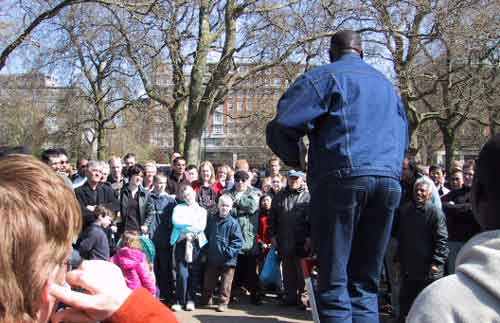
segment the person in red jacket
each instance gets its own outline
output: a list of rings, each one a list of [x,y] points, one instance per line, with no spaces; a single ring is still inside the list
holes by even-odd
[[[259,226],[257,238],[257,242],[262,255],[265,260],[267,253],[271,246],[271,236],[269,230],[270,225],[269,222],[269,213],[271,208],[272,198],[269,194],[265,194],[260,198],[259,207]]]
[[[14,154],[0,157],[0,236],[9,238],[2,240],[0,258],[0,322],[33,323],[85,322],[107,321],[113,323],[164,323],[177,322],[173,313],[158,301],[146,290],[141,288],[134,291],[128,288],[119,268],[112,263],[99,260],[85,261],[75,270],[69,270],[72,242],[81,230],[82,216],[79,205],[72,189],[46,165],[30,156]],[[63,303],[68,307],[55,313],[59,303]],[[85,291],[82,292],[71,290],[70,286]]]

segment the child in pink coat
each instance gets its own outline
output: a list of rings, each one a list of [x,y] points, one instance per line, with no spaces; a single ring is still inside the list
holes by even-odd
[[[121,268],[128,287],[133,290],[138,288],[143,287],[150,291],[154,296],[156,292],[155,278],[146,257],[145,253],[142,251],[140,237],[137,232],[131,231],[126,231],[122,236],[123,245],[111,259],[111,261]]]

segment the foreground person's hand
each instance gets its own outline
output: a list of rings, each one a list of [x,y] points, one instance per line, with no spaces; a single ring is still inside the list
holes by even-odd
[[[121,271],[117,266],[110,262],[93,260],[95,261],[84,261],[78,269],[68,272],[66,276],[67,283],[74,287],[79,287],[85,290],[85,292],[77,292],[55,284],[51,286],[51,295],[61,302],[71,307],[54,314],[51,318],[52,323],[69,322],[83,323],[101,321],[105,320],[118,310],[132,292],[127,286]]]

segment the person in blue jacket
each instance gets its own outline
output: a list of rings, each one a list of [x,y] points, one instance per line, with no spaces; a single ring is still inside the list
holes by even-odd
[[[309,140],[307,177],[308,185],[311,195],[310,208],[311,236],[319,264],[318,301],[321,322],[379,322],[377,294],[384,253],[389,239],[393,217],[400,200],[401,192],[400,180],[404,155],[408,144],[408,132],[405,110],[399,95],[392,83],[380,72],[364,62],[360,35],[356,31],[344,30],[336,33],[331,39],[330,56],[331,63],[313,69],[300,76],[283,95],[278,104],[277,115],[268,125],[266,131],[268,146],[291,168],[305,168],[305,148],[302,138],[307,135]]]
[[[219,211],[215,216],[210,218],[206,229],[208,242],[207,259],[208,263],[205,272],[202,304],[211,305],[213,291],[220,275],[222,281],[220,297],[221,301],[216,311],[223,312],[227,309],[230,298],[231,289],[239,252],[242,248],[244,239],[242,233],[240,225],[236,219],[230,215],[233,205],[233,200],[231,196],[227,195],[223,195],[219,198],[218,205]]]

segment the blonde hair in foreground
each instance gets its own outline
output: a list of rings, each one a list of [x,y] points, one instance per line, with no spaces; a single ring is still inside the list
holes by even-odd
[[[51,273],[57,265],[62,264],[70,251],[72,239],[79,234],[81,227],[81,215],[79,205],[72,190],[59,175],[47,166],[34,158],[26,155],[11,155],[0,159],[0,318],[0,322],[5,323],[36,322],[41,292]]]

